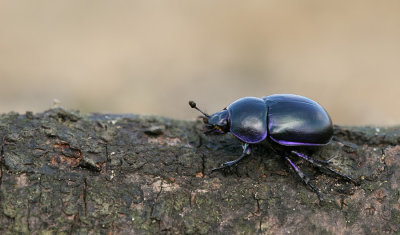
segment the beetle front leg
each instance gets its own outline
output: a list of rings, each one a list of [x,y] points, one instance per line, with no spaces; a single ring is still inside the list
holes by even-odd
[[[217,170],[220,170],[233,166],[237,164],[243,159],[247,156],[250,155],[251,151],[250,145],[247,143],[246,143],[242,145],[243,149],[243,151],[241,155],[238,159],[231,161],[226,162],[220,167],[214,168],[210,171],[213,172]]]

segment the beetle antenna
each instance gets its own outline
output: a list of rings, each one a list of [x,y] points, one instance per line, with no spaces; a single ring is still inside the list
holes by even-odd
[[[202,114],[208,118],[211,116],[207,114],[201,110],[197,107],[195,102],[193,101],[189,101],[189,106],[190,104],[191,108],[193,108],[197,110],[202,113]]]

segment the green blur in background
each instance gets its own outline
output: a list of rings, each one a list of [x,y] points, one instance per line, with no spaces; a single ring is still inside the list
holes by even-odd
[[[79,0],[51,1],[11,1],[0,1],[0,112],[17,111],[23,113],[27,110],[41,112],[51,107],[53,99],[58,99],[65,108],[78,109],[84,112],[99,112],[155,114],[181,119],[193,119],[199,114],[188,107],[187,100],[195,100],[199,107],[210,113],[218,111],[240,97],[247,96],[259,97],[276,93],[295,93],[314,99],[325,107],[336,124],[359,125],[369,124],[384,125],[400,124],[400,1],[217,1],[83,1]]]

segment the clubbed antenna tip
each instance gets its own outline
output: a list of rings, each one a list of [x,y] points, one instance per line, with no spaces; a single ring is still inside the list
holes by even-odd
[[[190,104],[191,108],[196,108],[196,103],[193,101],[189,101],[189,106]]]
[[[193,101],[189,101],[189,103],[190,107],[195,109],[202,113],[202,114],[208,118],[210,116],[198,108],[195,102]]]

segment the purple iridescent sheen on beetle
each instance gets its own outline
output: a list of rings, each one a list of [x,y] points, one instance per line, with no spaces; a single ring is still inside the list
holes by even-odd
[[[272,140],[282,145],[289,146],[306,146],[325,145],[329,143],[333,134],[332,122],[328,114],[323,107],[314,101],[302,96],[286,94],[273,95],[260,98],[252,97],[245,97],[237,100],[223,110],[212,115],[206,115],[205,119],[205,128],[207,133],[217,133],[222,134],[229,131],[236,137],[244,142],[253,144],[263,141],[267,136]]]
[[[333,128],[331,118],[322,106],[310,99],[302,96],[289,94],[275,94],[277,95],[266,96],[261,98],[249,97],[240,98],[221,111],[211,115],[206,114],[197,107],[195,102],[191,101],[189,103],[191,107],[196,109],[203,114],[204,127],[205,133],[223,134],[229,132],[243,142],[243,150],[242,154],[238,159],[224,163],[221,167],[212,169],[212,171],[223,169],[235,165],[246,156],[250,154],[250,145],[259,143],[266,139],[286,149],[283,152],[283,156],[303,181],[313,189],[321,200],[321,197],[317,189],[309,182],[309,178],[291,161],[288,155],[294,155],[302,158],[316,166],[334,173],[346,179],[354,182],[353,179],[328,167],[329,162],[311,158],[306,155],[293,150],[293,147],[304,146],[321,146],[329,144],[333,136]]]

